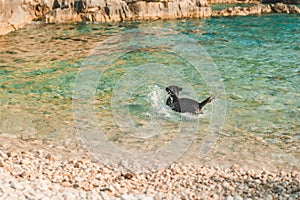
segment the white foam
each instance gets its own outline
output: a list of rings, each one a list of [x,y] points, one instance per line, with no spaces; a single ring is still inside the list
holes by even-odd
[[[151,105],[153,109],[154,113],[151,113],[153,114],[157,117],[161,116],[160,117],[169,119],[180,120],[180,119],[185,121],[196,120],[207,117],[208,113],[205,109],[202,114],[197,115],[189,113],[180,113],[173,111],[170,107],[166,105],[166,101],[168,97],[168,95],[164,88],[163,89],[157,85],[155,85],[150,88],[150,92],[151,91],[148,95],[147,100]],[[152,116],[150,112],[147,114],[151,117]]]

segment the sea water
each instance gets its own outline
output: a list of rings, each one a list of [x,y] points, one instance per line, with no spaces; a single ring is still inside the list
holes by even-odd
[[[187,135],[193,135],[189,149],[190,154],[182,157],[192,161],[197,155],[206,136],[213,119],[214,102],[204,108],[202,115],[181,114],[173,111],[164,104],[168,96],[165,87],[172,85],[180,85],[183,89],[179,96],[191,98],[201,101],[210,95],[220,97],[226,109],[226,117],[223,125],[218,131],[214,146],[207,155],[211,158],[227,163],[246,162],[253,164],[265,161],[267,164],[299,166],[300,126],[300,15],[271,14],[260,16],[234,17],[224,17],[204,19],[193,19],[162,21],[130,22],[107,24],[53,24],[33,23],[20,30],[0,37],[0,103],[1,107],[0,132],[18,135],[25,139],[37,138],[72,148],[77,141],[76,123],[74,123],[74,93],[78,72],[86,67],[91,55],[99,56],[101,52],[94,53],[101,43],[128,31],[136,31],[153,28],[167,30],[172,38],[181,37],[188,38],[203,49],[216,68],[225,90],[225,95],[215,94],[210,90],[209,84],[203,74],[175,52],[165,51],[164,43],[156,40],[156,48],[146,47],[129,51],[108,63],[106,69],[100,69],[102,73],[93,92],[93,112],[97,120],[99,130],[115,145],[130,152],[154,152],[173,142],[179,132],[185,130]],[[113,56],[119,53],[112,45],[107,50]],[[183,49],[190,46],[184,38],[179,44]],[[127,46],[136,46],[134,40]]]

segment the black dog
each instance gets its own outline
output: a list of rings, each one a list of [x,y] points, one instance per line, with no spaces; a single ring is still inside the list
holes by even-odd
[[[172,109],[172,110],[183,113],[187,113],[186,112],[194,114],[201,114],[202,112],[202,106],[203,108],[206,104],[211,102],[214,98],[214,96],[210,96],[200,103],[194,100],[186,98],[180,98],[178,97],[179,93],[179,91],[182,91],[182,88],[177,86],[170,86],[166,88],[166,90],[170,96],[168,98],[166,102],[166,105],[170,106]]]

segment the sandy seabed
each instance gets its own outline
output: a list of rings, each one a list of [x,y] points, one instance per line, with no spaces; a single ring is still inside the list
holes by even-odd
[[[71,150],[61,146],[57,146],[36,140],[29,140],[25,141],[17,137],[4,134],[0,134],[0,199],[97,199],[122,199],[126,200],[145,199],[244,199],[300,199],[300,175],[299,170],[295,168],[290,170],[278,169],[274,171],[270,171],[263,169],[246,169],[235,163],[229,167],[209,166],[193,164],[187,164],[175,163],[168,167],[163,169],[150,171],[137,174],[127,170],[108,167],[103,165],[95,160],[85,151],[79,148]]]

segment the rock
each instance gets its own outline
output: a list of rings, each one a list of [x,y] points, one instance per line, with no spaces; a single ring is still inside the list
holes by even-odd
[[[241,3],[245,4],[256,3],[260,3],[260,1],[256,0],[208,0],[208,3],[213,4],[236,4]]]
[[[153,200],[153,196],[139,195],[138,198],[140,200]],[[173,199],[174,199],[174,198],[173,197]]]
[[[138,200],[138,198],[131,195],[129,195],[125,194],[127,195],[122,195],[121,198],[121,200]]]
[[[21,1],[17,0],[1,0],[0,3],[0,35],[2,35],[10,32],[11,31],[16,30],[22,27],[26,24],[30,22],[34,19],[41,16],[49,10],[44,4],[44,0],[25,0]]]
[[[5,162],[8,158],[8,155],[2,151],[0,149],[0,167],[4,167],[5,166]]]
[[[225,180],[222,184],[222,187],[227,190],[230,190],[231,191],[235,189],[226,181]]]
[[[300,0],[263,0],[260,2],[265,3],[277,3],[292,4],[300,4]]]
[[[133,174],[129,172],[127,172],[123,174],[120,175],[126,179],[131,179],[133,176]]]
[[[8,158],[9,157],[17,158],[21,155],[20,154],[18,151],[14,150],[7,153]]]
[[[280,195],[283,199],[291,198],[294,199],[299,199],[299,173],[298,168],[291,172],[283,170],[271,173],[265,170],[260,171],[256,170],[244,170],[235,165],[230,168],[183,165],[183,164],[174,165],[170,168],[152,171],[133,175],[125,179],[126,171],[121,173],[119,169],[104,167],[101,163],[97,163],[87,160],[72,160],[66,161],[54,160],[50,162],[45,157],[45,155],[52,155],[50,152],[44,151],[37,152],[38,156],[32,156],[32,162],[28,165],[28,161],[32,154],[21,151],[21,153],[12,150],[7,153],[2,153],[10,156],[5,161],[5,166],[0,169],[0,195],[1,199],[104,199],[139,199],[186,199],[272,199]],[[24,172],[31,173],[36,174],[29,177],[21,176]],[[264,193],[267,189],[268,194]]]
[[[0,159],[0,167],[4,167],[5,166],[5,162],[3,158],[1,156]]]
[[[50,23],[74,21],[79,22],[83,21],[100,22],[113,22],[133,20],[177,19],[178,18],[205,17],[210,16],[211,10],[206,1],[207,0],[164,0],[158,1],[134,0],[113,0],[97,1],[76,1],[80,8],[71,5],[77,5],[71,2],[65,10],[59,7],[46,14],[43,20]]]
[[[242,200],[243,199],[239,194],[235,194],[234,197],[235,200]]]
[[[23,168],[19,165],[15,164],[12,169],[11,172],[12,175],[15,176],[20,176],[25,172]]]
[[[99,199],[110,199],[107,193],[101,191],[100,193],[99,193],[101,198]]]
[[[55,159],[54,155],[50,154],[47,154],[45,158],[46,159],[51,161],[55,161]]]
[[[10,180],[10,187],[17,190],[23,190],[24,188],[24,186],[20,183],[16,181],[12,180],[11,182]]]
[[[0,3],[0,35],[17,29],[34,20],[42,20],[48,23],[67,22],[80,22],[84,21],[95,22],[115,22],[133,20],[178,19],[176,18],[207,17],[211,15],[211,10],[206,0],[157,0],[153,1],[143,0],[25,0],[21,1],[17,0],[5,1],[1,0]]]
[[[247,7],[232,7],[221,10],[218,10],[212,11],[212,16],[240,16],[255,15],[259,15],[267,13],[292,13],[299,14],[300,12],[300,8],[294,5],[288,5],[281,3],[275,3],[277,4],[272,4],[268,5],[258,4],[253,6]]]
[[[48,23],[73,22],[114,22],[134,20],[178,19],[179,18],[199,18],[213,16],[236,16],[257,15],[274,12],[279,13],[300,13],[300,8],[294,5],[287,5],[282,3],[278,3],[269,5],[258,4],[250,7],[239,7],[227,8],[220,11],[212,11],[206,0],[25,0],[21,1],[17,0],[0,0],[0,35],[5,34],[20,28],[33,20],[41,20]],[[250,3],[254,0],[209,0],[210,3]],[[283,0],[287,2],[300,0]]]
[[[288,5],[281,3],[278,3],[274,4],[270,4],[270,6],[273,12],[278,13],[287,13],[300,14],[300,8],[299,8],[295,5]]]

